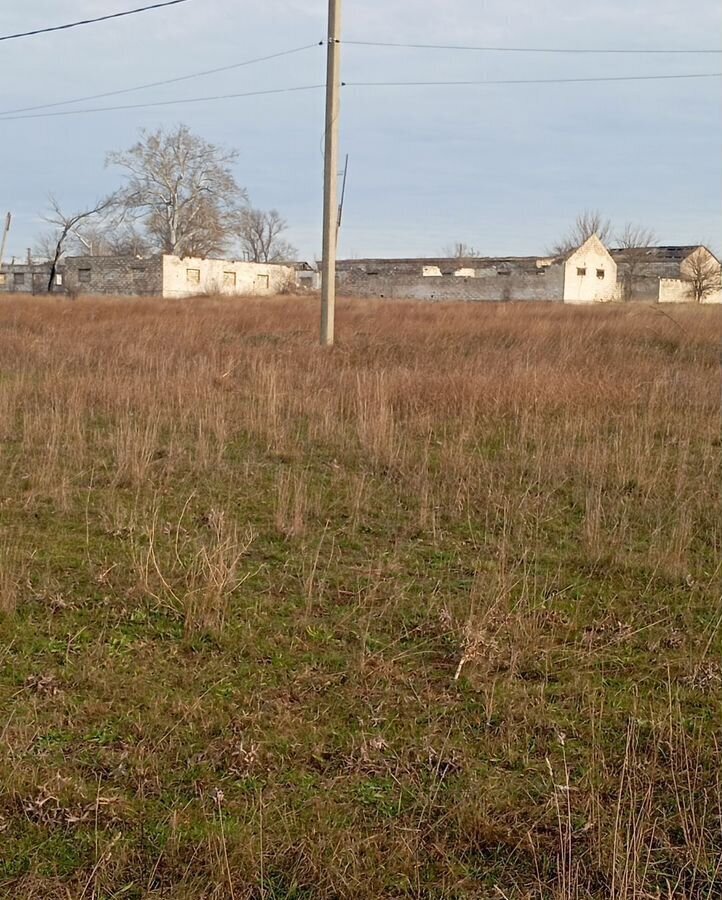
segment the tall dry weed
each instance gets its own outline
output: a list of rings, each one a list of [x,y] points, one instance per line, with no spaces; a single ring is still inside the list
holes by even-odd
[[[286,537],[298,537],[305,532],[308,510],[308,475],[306,471],[296,472],[287,471],[281,473],[277,482],[277,500],[275,521],[278,531]]]
[[[21,597],[23,585],[27,576],[27,562],[23,559],[21,547],[16,543],[6,541],[0,544],[0,615],[9,616],[15,613]]]
[[[241,571],[241,565],[255,537],[251,528],[242,533],[224,510],[211,509],[203,517],[203,529],[200,535],[190,534],[183,525],[190,497],[179,520],[173,524],[162,521],[157,504],[151,509],[151,516],[142,531],[133,536],[132,555],[139,586],[143,593],[162,608],[182,619],[186,636],[202,633],[221,634],[227,622],[232,598],[251,573]]]

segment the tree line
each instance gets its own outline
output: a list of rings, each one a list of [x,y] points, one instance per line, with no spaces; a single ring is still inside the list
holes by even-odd
[[[247,190],[239,185],[233,172],[238,152],[210,143],[182,124],[170,130],[142,131],[139,140],[127,150],[108,154],[105,162],[119,170],[123,183],[116,191],[85,208],[71,212],[64,210],[54,197],[50,197],[50,212],[43,217],[49,228],[38,241],[37,251],[51,262],[48,290],[52,290],[59,261],[69,252],[90,256],[169,254],[185,257],[210,257],[237,251],[252,262],[275,262],[296,259],[297,251],[283,236],[288,224],[276,209],[262,210],[251,207]]]

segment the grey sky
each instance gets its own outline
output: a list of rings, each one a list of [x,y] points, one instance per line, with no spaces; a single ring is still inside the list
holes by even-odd
[[[653,227],[663,243],[707,242],[722,250],[722,80],[478,87],[345,87],[342,96],[342,152],[350,153],[350,175],[340,255],[433,255],[460,239],[489,254],[543,252],[582,208],[597,208],[620,224],[629,220]],[[13,210],[15,223],[6,255],[22,256],[42,226],[39,216],[51,191],[69,208],[80,208],[117,185],[117,173],[104,167],[105,152],[133,144],[139,129],[184,122],[207,139],[239,149],[238,180],[249,189],[253,205],[278,208],[290,222],[289,238],[308,259],[320,253],[323,91],[315,91],[174,107],[4,122],[0,147],[0,211]],[[325,36],[325,0],[265,0],[264,4],[222,0],[194,0],[180,6],[68,32],[0,43],[0,110],[48,102],[180,75],[320,41]],[[600,48],[719,47],[722,7],[717,0],[628,0],[591,4],[562,0],[345,0],[343,37],[355,40]],[[348,47],[342,48],[344,81],[539,78],[722,71],[722,56],[593,56],[479,53]],[[324,47],[222,74],[102,101],[102,106],[321,83],[324,76]],[[133,7],[132,0],[36,0],[32,3],[3,3],[0,30],[3,34]]]

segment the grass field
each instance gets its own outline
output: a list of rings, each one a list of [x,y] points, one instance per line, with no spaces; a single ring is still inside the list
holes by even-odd
[[[0,897],[77,900],[121,898],[345,898],[580,898],[712,900],[722,896],[722,530],[720,418],[721,309],[345,303],[339,307],[339,342],[331,351],[316,347],[317,303],[289,299],[192,301],[4,299],[0,307]]]

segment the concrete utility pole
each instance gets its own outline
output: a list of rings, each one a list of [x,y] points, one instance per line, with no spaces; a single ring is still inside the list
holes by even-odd
[[[329,0],[328,26],[325,130],[322,277],[321,320],[321,344],[327,346],[334,344],[335,320],[335,293],[338,222],[337,192],[339,119],[341,0]]]
[[[9,211],[6,216],[5,223],[0,244],[0,266],[2,266],[4,259],[4,254],[8,235],[11,227],[12,219],[12,215]]]

